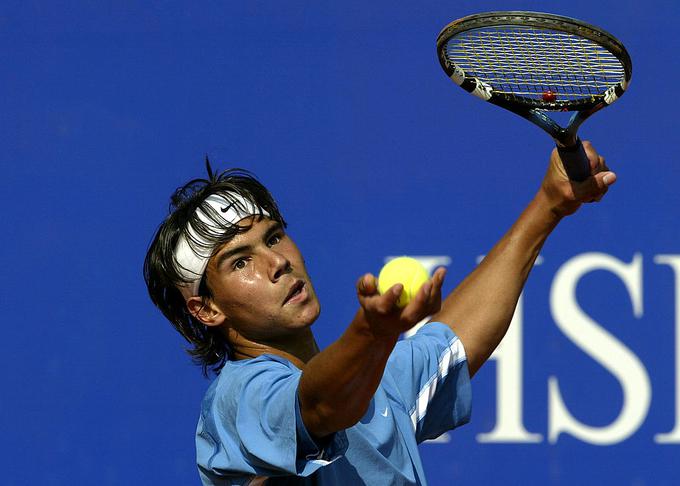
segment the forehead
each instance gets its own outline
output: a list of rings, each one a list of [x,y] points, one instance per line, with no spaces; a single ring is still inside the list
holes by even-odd
[[[219,257],[224,253],[243,246],[248,246],[258,241],[270,231],[281,228],[280,223],[267,217],[262,216],[250,216],[238,221],[237,226],[244,228],[230,239],[219,246],[213,254],[213,258]]]

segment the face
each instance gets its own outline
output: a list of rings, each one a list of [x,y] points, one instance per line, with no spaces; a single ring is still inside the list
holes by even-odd
[[[207,283],[213,295],[213,304],[224,317],[224,323],[252,341],[265,343],[272,342],[294,335],[296,331],[309,327],[321,313],[319,303],[306,270],[302,256],[298,248],[279,223],[266,218],[247,218],[238,224],[253,225],[246,232],[239,234],[223,246],[209,261],[206,273]]]

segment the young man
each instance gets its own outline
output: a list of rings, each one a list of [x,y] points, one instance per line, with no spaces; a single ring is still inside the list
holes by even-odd
[[[403,310],[395,305],[402,289],[398,284],[379,296],[375,277],[367,273],[357,283],[359,311],[337,342],[320,352],[310,329],[321,309],[300,252],[285,231],[285,222],[269,192],[245,172],[229,171],[190,182],[173,195],[171,214],[161,225],[147,254],[144,272],[151,299],[193,347],[189,352],[205,371],[211,367],[219,374],[204,397],[196,435],[198,470],[204,485],[249,484],[368,484],[373,485],[426,484],[416,444],[467,422],[470,414],[470,379],[493,351],[506,332],[523,285],[546,238],[563,217],[576,211],[582,202],[599,201],[616,178],[591,146],[585,143],[593,176],[581,183],[569,182],[555,150],[540,189],[515,223],[478,266],[442,303],[440,294],[445,271],[440,268]],[[399,335],[430,314],[433,320],[410,338],[398,342]]]

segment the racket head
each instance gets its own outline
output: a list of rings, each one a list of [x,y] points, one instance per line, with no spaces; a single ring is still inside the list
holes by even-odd
[[[580,117],[580,122],[594,112],[612,103],[626,91],[632,75],[632,62],[623,44],[612,35],[600,28],[569,17],[537,12],[513,11],[495,11],[468,16],[452,22],[442,29],[437,38],[437,48],[440,64],[450,78],[467,91],[485,100],[521,114],[531,111],[580,111],[588,114]]]

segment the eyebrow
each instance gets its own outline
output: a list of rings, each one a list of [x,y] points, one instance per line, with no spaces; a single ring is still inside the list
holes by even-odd
[[[237,254],[241,253],[248,252],[252,249],[252,245],[246,244],[233,248],[222,253],[217,257],[216,268],[220,268],[223,263],[231,257]],[[267,229],[263,236],[263,241],[267,241],[273,234],[283,230],[283,225],[279,222],[274,222],[274,224]]]

